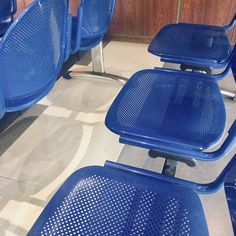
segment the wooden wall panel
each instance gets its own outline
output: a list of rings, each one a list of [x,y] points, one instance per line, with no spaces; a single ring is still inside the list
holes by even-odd
[[[31,5],[32,1],[33,0],[24,0],[26,8],[30,3]]]
[[[80,2],[80,0],[69,0],[69,10],[72,15],[76,16],[78,11],[78,7]]]
[[[18,16],[33,0],[17,0],[17,12],[16,16]],[[73,15],[77,15],[78,8],[80,0],[69,0],[69,9],[71,14]]]
[[[17,17],[25,8],[25,1],[23,0],[17,0],[17,11],[14,17]]]
[[[181,7],[180,19],[179,20],[180,22],[197,23],[202,24],[217,25],[221,26],[226,25],[231,21],[236,12],[236,1],[234,0],[182,0]],[[235,28],[233,33],[232,31],[229,35],[232,42],[233,44],[236,40],[236,35],[234,32],[236,32]]]
[[[117,0],[115,12],[112,24],[109,31],[108,36],[112,37],[116,39],[124,39],[127,41],[149,41],[163,26],[167,24],[176,22],[178,0]]]
[[[165,25],[171,23],[176,23],[178,20],[178,6],[180,7],[179,16],[179,22],[195,23],[217,25],[226,25],[231,19],[236,12],[236,0],[116,0],[116,7],[113,22],[108,33],[108,38],[111,39],[128,41],[149,43],[155,34]],[[18,16],[32,0],[17,0],[17,12],[16,16]],[[71,15],[76,15],[79,3],[79,0],[69,0],[69,7]],[[232,30],[229,34],[232,44],[236,43],[236,26],[233,32]]]

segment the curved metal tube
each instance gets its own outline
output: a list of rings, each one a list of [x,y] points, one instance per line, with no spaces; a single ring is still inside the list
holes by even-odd
[[[150,149],[157,150],[166,154],[176,155],[178,157],[184,157],[188,158],[188,157],[203,161],[214,161],[219,159],[227,154],[234,146],[236,142],[236,119],[228,132],[228,135],[224,142],[218,150],[210,152],[206,152],[192,149],[182,148],[175,146],[173,149],[173,146],[167,144],[159,141],[153,140],[155,141],[145,140],[145,138],[139,138],[126,135],[124,135],[120,136],[120,142],[123,143],[136,146],[142,147],[145,145],[146,148]]]
[[[105,167],[110,168],[118,169],[124,171],[132,172],[136,174],[145,175],[143,176],[154,178],[165,181],[171,182],[171,183],[180,185],[191,189],[197,193],[200,194],[208,194],[213,193],[217,191],[223,186],[224,182],[224,180],[227,174],[232,168],[236,166],[236,155],[234,155],[234,156],[215,180],[209,183],[203,184],[185,180],[178,178],[165,175],[149,171],[134,167],[117,163],[109,161],[106,161],[105,166]]]

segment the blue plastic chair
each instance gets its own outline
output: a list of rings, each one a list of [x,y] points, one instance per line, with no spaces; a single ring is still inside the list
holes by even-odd
[[[228,65],[232,53],[232,49],[229,40],[227,36],[227,32],[235,26],[236,20],[236,14],[233,19],[229,25],[223,27],[206,25],[192,24],[181,23],[168,25],[161,29],[159,33],[155,36],[150,45],[148,50],[153,54],[161,57],[161,61],[168,62],[179,64],[193,65],[211,68],[224,68]]]
[[[92,59],[93,71],[91,72],[86,71],[78,73],[76,72],[69,72],[69,76],[78,77],[90,77],[108,78],[118,80],[122,82],[128,79],[121,76],[105,73],[103,53],[103,47],[102,42],[106,32],[107,32],[111,23],[114,12],[115,4],[115,0],[81,0],[80,5],[78,9],[78,16],[72,17],[71,38],[68,42],[68,46],[70,40],[71,48],[67,47],[67,56],[71,53],[75,53],[80,51],[84,51],[91,50],[92,54]]]
[[[216,79],[220,79],[226,75],[232,66],[232,70],[236,80],[236,50],[232,55],[230,63],[224,72],[216,76],[184,71],[165,69],[151,69],[138,72],[132,76],[120,92],[113,103],[106,117],[106,126],[111,130],[120,136],[120,142],[145,148],[158,151],[161,156],[171,154],[181,158],[201,160],[209,161],[218,159],[222,157],[231,150],[236,142],[236,120],[233,124],[226,139],[222,145],[217,151],[207,152],[205,150],[218,143],[222,136],[225,128],[226,116],[224,102]]]
[[[79,235],[83,236],[96,235],[126,235],[144,235],[148,236],[165,235],[165,236],[176,235],[209,236],[208,229],[201,202],[198,194],[211,193],[219,189],[223,185],[226,174],[226,194],[231,205],[236,203],[235,197],[236,193],[235,187],[228,183],[236,180],[236,172],[230,171],[236,169],[236,154],[222,172],[212,183],[206,184],[200,184],[163,175],[128,166],[110,162],[106,162],[105,167],[89,167],[79,170],[69,177],[54,196],[44,210],[27,235]],[[233,221],[233,226],[236,226],[235,221]]]
[[[54,84],[64,61],[68,8],[68,4],[67,0],[42,0],[35,1],[17,18],[3,37],[0,43],[0,70],[1,74],[0,78],[1,100],[0,104],[1,116],[6,112],[10,112],[22,110],[31,106],[41,99],[50,91]]]
[[[12,24],[13,20],[13,16],[16,12],[16,0],[1,0],[0,9],[0,39],[3,36],[10,26]]]
[[[115,0],[81,0],[80,5],[78,11],[78,16],[72,18],[72,45],[71,52],[74,53],[80,50],[89,50],[93,48],[99,44],[103,39],[106,32],[107,32],[111,22],[114,11],[115,4]]]

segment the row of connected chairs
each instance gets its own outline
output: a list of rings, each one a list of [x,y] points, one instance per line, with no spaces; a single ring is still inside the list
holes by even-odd
[[[88,167],[77,171],[68,178],[51,200],[31,229],[28,235],[164,235],[205,236],[209,234],[202,204],[198,195],[213,193],[218,190],[224,185],[225,192],[232,221],[233,229],[236,234],[236,192],[235,188],[236,174],[236,154],[216,179],[208,184],[201,184],[120,164],[107,161],[104,167]],[[232,50],[224,72],[218,75],[205,74],[167,69],[153,69],[141,71],[132,76],[118,95],[107,114],[106,121],[107,127],[119,135],[122,143],[133,145],[152,150],[152,155],[183,161],[192,166],[194,160],[211,161],[219,159],[229,153],[236,143],[236,120],[232,123],[225,140],[218,150],[209,152],[205,151],[219,142],[223,135],[226,123],[226,115],[224,103],[217,81],[222,78],[232,69],[234,77],[236,79],[236,52]],[[201,66],[209,66],[202,62]]]
[[[208,161],[216,160],[222,157],[231,150],[236,141],[235,130],[236,122],[233,123],[226,139],[219,149],[211,152],[206,152],[206,150],[218,143],[222,137],[225,129],[226,121],[226,113],[223,99],[217,82],[212,75],[208,75],[199,73],[180,71],[169,69],[150,69],[137,72],[131,77],[116,98],[109,111],[106,118],[106,124],[108,128],[119,135],[122,143],[133,145],[175,155],[199,160]],[[234,75],[236,79],[236,50],[233,54],[227,70],[231,67]]]
[[[197,194],[214,192],[224,184],[233,223],[235,219],[235,160],[235,156],[215,181],[209,184],[199,184],[111,162],[107,162],[104,167],[89,167],[78,171],[69,178],[52,199],[30,231],[28,235],[204,235],[208,235],[207,225],[201,203]],[[224,103],[214,76],[202,74],[163,69],[154,69],[137,72],[124,87],[109,110],[106,120],[106,125],[113,131],[119,134],[122,142],[154,150],[156,155],[172,158],[176,157],[187,162],[188,159],[215,160],[223,156],[231,150],[236,140],[236,123],[234,122],[224,143],[218,150],[210,153],[204,151],[219,141],[222,136],[226,121]],[[78,50],[92,48],[100,43],[110,23],[114,8],[114,0],[82,0],[78,12],[78,16],[74,18],[68,14],[68,0],[35,0],[18,18],[4,35],[0,44],[0,69],[1,73],[0,94],[0,105],[1,117],[7,111],[14,111],[28,108],[48,93],[53,86],[63,63],[70,55]],[[233,53],[225,72],[216,77],[221,79],[231,68],[236,75],[236,53]]]
[[[222,138],[225,129],[226,121],[226,115],[224,103],[217,81],[223,79],[232,70],[235,81],[236,79],[236,46],[231,48],[227,35],[227,31],[235,26],[236,19],[235,15],[230,24],[224,27],[202,25],[186,24],[174,24],[164,27],[154,38],[149,47],[149,51],[154,54],[160,56],[162,61],[181,64],[181,70],[166,69],[160,68],[140,71],[133,75],[121,91],[110,108],[106,120],[106,124],[108,128],[119,135],[122,143],[138,146],[143,148],[150,149],[149,153],[150,157],[161,157],[166,158],[166,166],[162,173],[175,175],[177,161],[181,161],[192,167],[196,165],[196,160],[207,161],[216,160],[226,155],[234,146],[236,141],[235,130],[236,121],[234,121],[223,144],[217,149],[213,151],[208,150],[215,146]],[[210,74],[211,68],[224,68],[224,71],[218,74]],[[192,72],[186,71],[191,68]],[[173,37],[177,39],[174,42]]]

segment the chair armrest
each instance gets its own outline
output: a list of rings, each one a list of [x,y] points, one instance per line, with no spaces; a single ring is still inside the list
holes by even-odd
[[[163,180],[179,185],[192,189],[194,191],[199,194],[210,194],[215,192],[222,188],[223,185],[226,177],[228,173],[229,173],[235,168],[236,162],[236,155],[233,156],[233,157],[228,163],[219,175],[215,180],[209,183],[200,183],[186,180],[176,177],[168,176],[154,172],[149,171],[142,169],[126,165],[109,161],[106,161],[105,166],[105,167],[110,168],[131,172],[149,177]]]
[[[130,135],[121,135],[120,138],[120,142],[123,143],[142,147],[142,146],[145,141],[147,148],[154,150],[157,150],[166,154],[176,155],[179,158],[193,158],[197,160],[206,161],[215,161],[223,157],[230,152],[236,143],[236,120],[235,120],[228,132],[228,135],[221,146],[217,150],[210,152],[206,152],[177,146],[176,145],[174,149],[168,144],[167,143],[155,140],[154,139],[151,143],[149,139],[146,143],[145,138],[140,138],[140,139],[136,137],[135,138]]]

